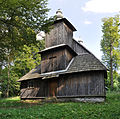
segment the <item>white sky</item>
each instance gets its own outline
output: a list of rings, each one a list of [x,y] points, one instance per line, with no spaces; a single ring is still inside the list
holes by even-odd
[[[112,13],[120,11],[120,0],[90,0],[85,3],[85,6],[82,7],[82,10],[87,12],[91,11],[89,12],[100,13]]]
[[[120,9],[120,0],[48,0],[49,3],[48,6],[51,10],[49,14],[49,16],[51,16],[55,15],[55,13],[59,8],[62,10],[64,17],[68,19],[75,27],[77,30],[74,34],[74,38],[78,39],[79,38],[83,40],[83,42],[84,46],[94,54],[97,58],[101,59],[102,53],[100,50],[100,42],[102,38],[102,31],[101,33],[102,27],[102,18],[107,17],[113,16],[119,13]]]
[[[90,25],[88,24],[92,24],[92,22],[87,20],[85,20],[84,23],[85,24]]]

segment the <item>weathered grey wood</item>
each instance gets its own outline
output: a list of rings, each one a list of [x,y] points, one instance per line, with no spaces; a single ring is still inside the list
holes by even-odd
[[[33,87],[29,88],[30,87],[26,87],[26,83],[28,83],[28,81],[24,82],[21,83],[21,98],[44,97],[53,96],[60,97],[65,97],[74,96],[72,97],[79,96],[105,96],[104,79],[104,72],[102,71],[96,71],[92,72],[87,72],[71,74],[64,76],[65,77],[60,76],[60,78],[54,78],[50,80],[45,80],[39,79],[33,80],[34,84]]]
[[[73,39],[73,31],[63,22],[60,23],[58,23],[53,25],[53,29],[47,34],[45,40],[45,44],[46,48],[62,44],[65,44],[69,46],[78,54],[85,53],[90,53],[76,41]]]
[[[84,53],[89,53],[89,51],[85,50],[87,49],[83,47],[83,46],[73,39],[72,38],[72,42],[71,47],[78,55]]]
[[[66,44],[70,46],[72,46],[72,43],[73,31],[63,22],[59,23],[53,25],[53,29],[47,34],[46,35],[45,42],[45,46],[46,48],[57,45],[62,44]]]
[[[58,96],[66,95],[67,93],[67,96],[74,95],[90,95],[88,96],[95,95],[105,95],[104,82],[104,71],[103,73],[99,72],[95,71],[97,72],[88,72],[82,73],[71,75],[70,75],[64,79],[61,79],[59,83],[58,92]],[[60,89],[59,91],[59,87],[63,87]]]
[[[60,48],[62,49],[56,49],[55,51],[47,52],[41,54],[42,59],[41,60],[41,73],[45,73],[53,71],[62,70],[66,68],[73,57],[73,55],[70,51],[65,48]]]
[[[29,80],[21,83],[21,98],[25,98],[40,97],[47,97],[48,95],[48,81],[46,80],[39,81],[39,78],[38,80]],[[28,87],[30,86],[28,85],[30,81],[32,81],[33,85],[32,87]],[[24,87],[24,83],[26,83],[26,87]]]

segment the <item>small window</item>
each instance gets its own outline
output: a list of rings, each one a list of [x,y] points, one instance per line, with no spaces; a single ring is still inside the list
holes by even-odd
[[[28,81],[28,88],[33,88],[34,86],[33,82],[34,83],[35,82],[31,81]]]
[[[23,81],[22,83],[21,81],[21,85],[20,88],[22,89],[27,88],[27,81]]]

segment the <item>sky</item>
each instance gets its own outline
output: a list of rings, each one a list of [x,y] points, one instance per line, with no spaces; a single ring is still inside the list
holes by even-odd
[[[48,15],[50,16],[54,16],[57,10],[60,9],[63,13],[64,17],[68,19],[78,31],[74,32],[74,36],[73,36],[76,40],[81,39],[82,39],[83,43],[84,46],[94,54],[97,58],[101,60],[102,53],[101,51],[100,42],[102,38],[102,19],[106,17],[111,17],[117,14],[119,14],[120,8],[120,0],[48,0],[48,8],[50,8],[51,9]]]

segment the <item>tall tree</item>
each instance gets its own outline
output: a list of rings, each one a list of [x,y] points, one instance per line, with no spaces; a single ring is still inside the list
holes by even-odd
[[[47,13],[49,10],[47,7],[47,0],[0,0],[0,40],[1,38],[0,45],[0,53],[1,57],[0,60],[0,64],[4,65],[4,67],[7,67],[7,73],[8,79],[7,77],[8,82],[7,89],[7,98],[9,95],[9,89],[10,81],[9,83],[10,77],[10,72],[11,68],[10,68],[16,54],[22,49],[24,45],[30,46],[30,44],[34,44],[37,42],[35,38],[35,30],[46,31],[48,31],[48,27],[44,27],[43,28],[44,24],[48,23],[48,21],[51,21],[51,19],[47,19]],[[48,25],[50,24],[46,24]]]
[[[19,94],[20,88],[19,90],[20,86],[19,83],[16,81],[20,78],[27,73],[32,69],[39,65],[41,60],[41,58],[39,54],[37,53],[38,51],[43,49],[45,45],[44,44],[44,40],[41,41],[40,41],[36,44],[31,44],[30,46],[24,45],[22,51],[20,51],[17,53],[10,69],[9,86],[9,96],[14,96]],[[2,96],[5,97],[6,97],[6,93],[7,89],[6,91],[8,84],[7,86],[8,82],[8,79],[6,75],[6,74],[8,70],[8,68],[6,67],[2,70],[2,74],[0,76],[0,92],[2,92]]]
[[[101,42],[101,49],[103,53],[102,59],[103,61],[103,63],[105,63],[109,70],[109,78],[111,82],[111,89],[113,89],[113,71],[117,70],[120,65],[120,37],[119,30],[120,32],[119,25],[120,20],[119,15],[115,15],[117,16],[106,18],[105,18],[101,21],[103,21],[103,24],[102,28],[103,36]]]
[[[47,16],[47,12],[50,11],[46,8],[47,2],[47,0],[0,0],[0,40],[1,38],[0,47],[1,51],[0,52],[2,54],[8,52],[6,53],[14,52],[19,49],[20,50],[23,45],[28,45],[32,43],[36,43],[35,34],[35,30],[41,30],[45,31],[49,28],[47,27],[43,27],[50,19],[48,21]],[[3,54],[2,56],[4,56]]]

